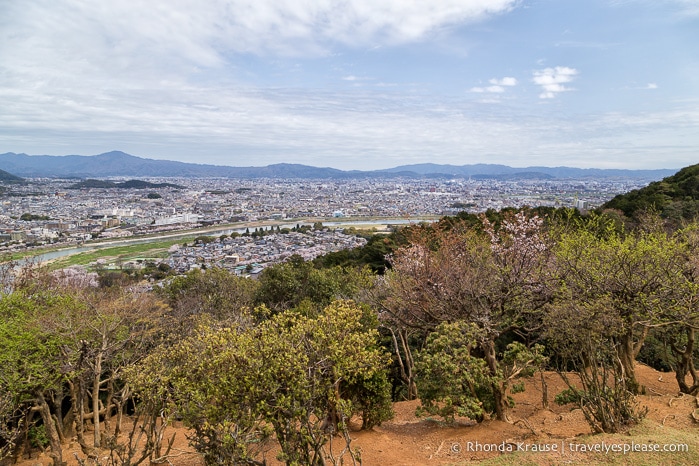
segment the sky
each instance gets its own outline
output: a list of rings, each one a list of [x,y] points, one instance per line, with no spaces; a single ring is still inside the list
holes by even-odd
[[[261,166],[283,162],[335,168],[369,170],[419,163],[453,164],[491,163],[515,166],[557,166],[640,169],[679,168],[699,162],[699,0],[117,0],[0,0],[0,152],[59,155],[93,155],[117,149],[140,157],[233,166]]]

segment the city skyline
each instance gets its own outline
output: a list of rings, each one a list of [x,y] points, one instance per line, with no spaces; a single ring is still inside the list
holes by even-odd
[[[31,1],[0,3],[0,152],[61,155],[91,155],[117,149],[147,158],[233,166],[263,166],[283,162],[333,168],[372,170],[419,163],[462,165],[480,163],[526,166],[645,169],[678,168],[696,163],[699,155],[699,61],[694,44],[699,43],[699,2],[695,0],[524,1],[512,0],[445,0],[438,4],[416,1],[275,1],[149,2],[122,1],[117,4]]]

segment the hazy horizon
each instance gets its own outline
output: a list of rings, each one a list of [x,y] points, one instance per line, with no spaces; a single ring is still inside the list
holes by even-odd
[[[525,166],[519,166],[504,164],[496,164],[476,162],[472,164],[468,163],[459,165],[453,164],[443,164],[432,162],[416,162],[418,163],[397,165],[384,168],[385,169],[392,169],[405,166],[408,167],[418,165],[430,165],[449,166],[457,168],[470,165],[488,165],[508,167],[514,169],[544,168],[549,169],[566,168],[588,170],[603,170],[607,169],[616,170],[676,170],[678,171],[685,167],[665,167],[646,169],[624,168],[579,167],[567,165],[556,165],[549,166],[541,165],[535,166],[531,165]],[[381,169],[365,168],[345,169],[324,165],[312,165],[288,161],[279,161],[268,164],[262,165],[241,165],[219,164],[210,164],[195,162],[182,162],[188,163],[227,167],[252,168],[262,168],[267,166],[280,164],[285,165],[302,165],[317,168],[327,168],[348,171],[364,171],[383,170]],[[18,155],[25,155],[29,157],[95,157],[112,153],[121,153],[130,156],[148,160],[155,160],[175,162],[181,162],[176,160],[166,159],[157,159],[146,157],[136,154],[132,154],[119,150],[110,151],[98,154],[64,154],[60,155],[50,154],[29,154],[21,152],[14,152],[10,151],[2,154],[12,153]]]
[[[0,152],[64,155],[92,155],[119,149],[144,158],[232,166],[264,166],[282,162],[350,170],[374,170],[421,163],[460,165],[483,163],[513,166],[642,169],[679,168],[699,162],[699,55],[691,44],[699,44],[699,0],[446,0],[434,3],[415,0],[296,0],[292,2],[227,0],[182,2],[124,0],[117,3],[31,0],[4,3],[0,8]]]

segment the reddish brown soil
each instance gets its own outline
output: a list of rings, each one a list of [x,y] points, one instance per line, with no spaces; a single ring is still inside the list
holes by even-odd
[[[544,409],[542,405],[542,384],[538,376],[527,382],[525,392],[514,395],[516,405],[511,414],[512,424],[499,421],[490,420],[477,424],[465,419],[458,419],[455,425],[445,425],[437,419],[415,417],[415,410],[419,403],[415,401],[394,403],[395,418],[369,431],[351,431],[352,447],[360,449],[364,466],[384,465],[401,466],[428,465],[445,465],[483,460],[500,454],[496,452],[480,452],[468,451],[468,445],[485,444],[548,444],[572,441],[578,436],[590,434],[591,430],[581,411],[570,406],[557,406],[553,400],[554,396],[566,387],[556,373],[546,373],[545,378],[548,387],[549,407]],[[658,424],[685,430],[698,428],[690,415],[697,406],[695,398],[689,396],[679,397],[674,374],[659,372],[640,364],[637,368],[637,377],[647,389],[647,394],[638,397],[639,404],[648,408],[647,419]],[[198,466],[203,464],[200,458],[192,452],[185,437],[186,429],[176,426],[177,433],[175,447],[179,455],[170,460],[171,464],[181,466]],[[49,465],[50,461],[44,453],[33,458],[20,461],[19,466],[40,466]],[[71,465],[78,464],[74,458],[74,452],[80,453],[73,442],[65,447],[64,458]],[[270,452],[267,457],[270,465],[282,464],[274,460],[275,452]],[[541,464],[550,464],[548,455],[541,455]],[[583,459],[571,455],[569,463],[577,463]]]

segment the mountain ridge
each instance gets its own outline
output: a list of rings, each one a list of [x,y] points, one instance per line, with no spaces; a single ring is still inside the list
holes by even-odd
[[[527,167],[519,168],[496,164],[470,164],[459,166],[455,165],[427,163],[397,166],[393,168],[367,171],[353,170],[348,171],[327,167],[319,167],[290,163],[280,163],[259,167],[239,167],[220,165],[201,164],[143,158],[120,151],[112,151],[91,156],[73,155],[60,156],[19,154],[11,152],[0,154],[0,168],[21,177],[69,177],[92,178],[119,177],[213,177],[236,178],[356,178],[379,177],[443,177],[511,179],[590,178],[622,177],[655,180],[674,174],[678,169],[636,170],[561,167]]]

